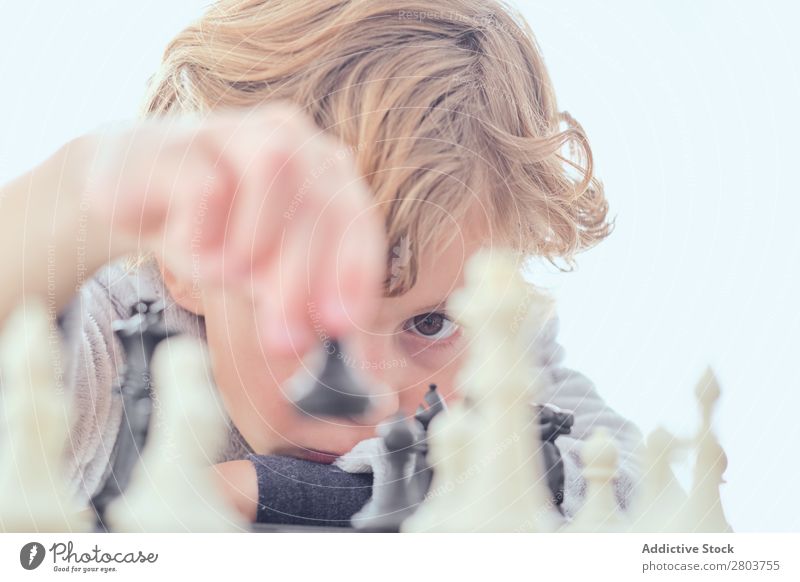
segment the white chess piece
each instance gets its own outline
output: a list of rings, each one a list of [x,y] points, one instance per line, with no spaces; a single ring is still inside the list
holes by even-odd
[[[563,530],[570,532],[621,532],[627,529],[625,520],[619,511],[614,490],[614,479],[617,473],[619,453],[614,439],[606,428],[601,428],[594,431],[581,450],[581,459],[584,466],[583,475],[587,483],[585,501],[575,517]]]
[[[80,515],[78,506],[65,487],[63,456],[69,433],[70,408],[57,381],[55,358],[58,354],[58,341],[52,342],[56,329],[51,327],[45,306],[29,298],[25,304],[8,317],[0,342],[0,371],[2,375],[0,451],[0,531],[74,532],[90,530],[90,522],[84,513]]]
[[[645,449],[639,453],[644,457],[642,485],[641,490],[634,500],[631,512],[631,521],[630,530],[638,532],[680,532],[685,531],[682,517],[688,501],[686,493],[678,482],[672,470],[672,462],[683,443],[664,428],[660,426],[648,435]]]
[[[705,370],[697,384],[695,390],[695,397],[697,401],[701,416],[701,424],[696,439],[698,443],[705,434],[712,430],[712,425],[711,421],[714,409],[719,399],[721,392],[718,381],[710,365]]]
[[[215,455],[224,441],[225,417],[213,385],[207,350],[200,341],[186,336],[179,336],[161,343],[153,356],[153,372],[155,387],[154,413],[148,438],[140,463],[134,469],[128,489],[108,507],[107,516],[112,531],[137,532],[208,532],[241,531],[247,527],[223,497],[213,478],[212,467]]]
[[[698,444],[697,449],[692,486],[683,520],[689,532],[706,532],[727,533],[732,531],[723,511],[720,495],[719,486],[724,482],[723,475],[727,467],[727,458],[723,450],[713,433],[709,432],[703,436]]]
[[[557,512],[549,497],[544,477],[544,462],[541,457],[538,425],[530,403],[537,397],[543,372],[535,366],[536,358],[531,352],[533,332],[541,329],[552,305],[550,299],[539,294],[522,279],[519,262],[512,253],[495,249],[485,249],[477,253],[467,264],[465,288],[451,298],[450,305],[458,320],[463,323],[470,340],[469,366],[462,370],[459,380],[462,392],[483,420],[480,432],[475,433],[476,443],[472,469],[475,473],[471,517],[474,523],[472,530],[497,532],[520,531],[554,531],[557,523]]]
[[[470,520],[473,509],[470,505],[475,499],[470,490],[474,476],[470,468],[475,457],[473,440],[477,431],[481,430],[480,419],[462,403],[450,406],[447,411],[440,414],[432,420],[428,430],[428,441],[429,449],[427,460],[434,471],[430,489],[427,494],[425,500],[414,514],[403,522],[401,532],[447,532],[454,533],[470,531],[472,525]]]
[[[719,488],[724,481],[723,475],[727,467],[727,458],[713,430],[712,423],[712,415],[721,393],[720,386],[710,366],[704,372],[695,389],[695,394],[700,412],[701,420],[700,427],[694,439],[696,451],[692,485],[683,519],[688,532],[731,532],[732,529],[726,518],[722,507]]]

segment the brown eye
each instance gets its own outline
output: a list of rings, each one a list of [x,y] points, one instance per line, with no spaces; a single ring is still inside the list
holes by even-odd
[[[429,336],[435,335],[442,330],[444,323],[444,317],[438,313],[429,313],[431,314],[416,316],[414,319],[414,326],[422,335]]]
[[[444,339],[452,335],[457,329],[457,325],[445,315],[437,312],[422,314],[414,317],[407,323],[406,328],[420,336],[430,339]]]

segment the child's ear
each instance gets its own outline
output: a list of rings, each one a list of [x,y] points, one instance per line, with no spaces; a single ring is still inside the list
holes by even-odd
[[[178,280],[171,271],[161,264],[160,266],[163,280],[168,291],[172,299],[179,305],[185,309],[197,315],[204,315],[204,306],[202,296],[194,285]]]

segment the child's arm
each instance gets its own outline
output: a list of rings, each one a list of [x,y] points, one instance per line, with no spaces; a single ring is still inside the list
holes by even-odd
[[[0,188],[0,262],[3,266],[3,280],[0,286],[0,325],[20,302],[23,296],[39,295],[56,314],[74,294],[81,283],[112,256],[121,255],[134,249],[122,236],[111,239],[108,224],[97,223],[90,214],[87,206],[81,202],[81,169],[87,165],[86,152],[78,139],[65,145],[38,166]]]
[[[334,527],[349,527],[351,517],[367,503],[372,493],[372,473],[348,473],[334,465],[313,462],[286,456],[272,455],[250,455],[248,459],[219,464],[215,468],[221,488],[226,496],[242,515],[251,522],[293,525],[308,525]]]

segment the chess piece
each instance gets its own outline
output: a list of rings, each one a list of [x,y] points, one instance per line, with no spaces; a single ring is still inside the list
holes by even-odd
[[[463,323],[471,341],[470,360],[474,363],[460,376],[462,389],[484,421],[482,431],[476,435],[474,508],[471,512],[475,530],[497,532],[520,531],[538,532],[553,531],[561,520],[545,486],[544,477],[545,470],[537,421],[529,405],[542,391],[544,372],[534,364],[538,359],[531,352],[534,337],[542,330],[552,309],[552,301],[524,282],[520,273],[520,265],[513,254],[488,248],[477,253],[466,266],[466,287],[451,298],[451,307]]]
[[[649,533],[658,532],[684,532],[682,518],[687,502],[687,495],[674,476],[671,466],[676,454],[684,443],[660,426],[648,435],[646,445],[638,454],[644,458],[643,468],[644,470],[641,490],[634,501],[631,510],[630,531]]]
[[[128,485],[133,468],[139,460],[146,442],[152,411],[152,394],[150,362],[157,345],[172,334],[164,322],[165,302],[148,299],[143,299],[132,305],[129,319],[114,321],[113,329],[125,352],[125,370],[121,383],[112,388],[119,392],[122,403],[122,419],[114,447],[115,451],[111,461],[111,469],[106,479],[92,499],[96,517],[96,530],[106,531],[105,513],[109,504],[123,492]]]
[[[187,336],[179,336],[161,344],[153,357],[153,368],[155,385],[154,404],[155,413],[141,462],[135,466],[128,489],[110,504],[107,511],[107,521],[114,532],[215,532],[244,530],[246,526],[218,491],[211,466],[224,441],[226,421],[222,405],[217,397],[213,383],[207,350],[201,342]]]
[[[424,501],[412,516],[405,520],[401,529],[405,532],[463,532],[470,531],[473,525],[471,518],[474,479],[473,462],[474,436],[481,428],[481,420],[475,412],[462,404],[458,404],[449,408],[446,413],[436,416],[430,424],[427,434],[429,446],[427,461],[433,469],[433,479]]]
[[[697,434],[696,443],[706,434],[712,430],[712,419],[713,411],[719,399],[721,392],[718,381],[710,365],[705,370],[697,384],[695,390],[695,397],[699,407],[701,416],[701,424]]]
[[[370,398],[369,393],[361,377],[348,367],[345,361],[346,357],[338,340],[332,338],[323,345],[325,355],[322,367],[318,374],[310,378],[305,370],[290,381],[294,386],[294,402],[300,411],[309,415],[342,417],[363,415],[370,408]]]
[[[58,383],[53,338],[46,307],[29,298],[23,306],[9,316],[0,339],[0,372],[2,376],[2,428],[0,441],[0,532],[66,532],[89,531],[91,522],[78,512],[79,507],[65,486],[63,456],[69,433],[70,408]]]
[[[427,430],[434,417],[447,409],[445,402],[438,393],[436,384],[429,384],[429,390],[423,398],[427,408],[420,404],[415,414],[414,422],[415,443],[413,447],[413,462],[409,485],[412,500],[416,506],[423,501],[430,487],[434,473],[427,460],[427,456],[429,449],[427,439]]]
[[[560,520],[544,485],[544,470],[538,425],[528,403],[535,400],[542,388],[543,372],[534,366],[529,335],[543,327],[552,305],[550,299],[537,293],[523,281],[514,254],[496,249],[485,249],[472,257],[466,267],[466,286],[451,298],[449,309],[463,326],[470,341],[470,354],[458,380],[464,402],[433,422],[430,428],[439,427],[430,436],[430,457],[434,475],[431,491],[417,513],[409,521],[407,531],[553,531]]]
[[[723,475],[727,467],[727,456],[712,432],[708,432],[701,439],[697,448],[692,487],[690,491],[685,514],[683,521],[690,532],[705,532],[728,533],[733,531],[725,516],[721,501],[719,487],[724,482]]]
[[[429,389],[423,398],[424,402],[427,406],[427,408],[420,404],[417,409],[415,414],[415,418],[421,425],[426,432],[432,419],[438,414],[446,410],[446,406],[445,402],[437,391],[437,384],[429,384]]]
[[[370,501],[350,519],[354,528],[361,531],[382,532],[399,532],[402,522],[415,510],[415,505],[410,494],[408,468],[414,442],[414,435],[409,425],[402,416],[396,416],[379,426],[379,434],[382,438],[387,452],[389,470],[383,479],[376,479],[382,483],[373,487],[373,495]]]
[[[573,413],[562,410],[554,405],[548,403],[534,405],[534,410],[539,423],[541,442],[541,452],[544,462],[547,484],[552,496],[553,501],[562,515],[561,505],[564,499],[565,475],[563,460],[560,451],[555,443],[558,436],[570,433],[574,420]]]
[[[732,529],[726,518],[722,507],[719,488],[724,481],[723,475],[727,467],[727,457],[713,430],[712,419],[714,409],[720,397],[721,389],[712,369],[708,366],[699,380],[695,390],[695,395],[700,412],[701,424],[694,439],[695,447],[695,461],[692,484],[683,518],[687,531],[698,532],[731,532]]]
[[[589,439],[584,443],[580,456],[584,467],[583,474],[587,484],[584,503],[573,520],[563,530],[569,532],[620,532],[626,529],[624,520],[618,509],[614,489],[614,480],[618,465],[618,451],[614,441],[607,429],[602,428],[594,431]]]
[[[416,506],[422,503],[430,487],[433,476],[433,472],[432,467],[428,464],[427,457],[429,450],[427,440],[427,433],[420,422],[415,419],[412,425],[412,431],[414,443],[412,447],[412,462],[408,485],[410,499],[413,505]]]

